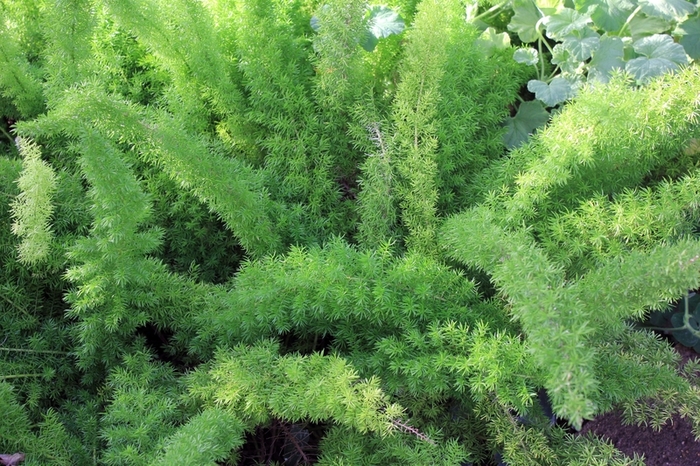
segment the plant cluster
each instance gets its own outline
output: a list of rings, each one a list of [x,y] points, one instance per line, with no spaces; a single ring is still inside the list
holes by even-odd
[[[607,83],[616,70],[624,70],[641,86],[664,73],[674,71],[700,57],[700,17],[696,4],[684,0],[664,1],[642,0],[574,0],[508,0],[494,5],[471,3],[467,8],[469,20],[483,29],[482,40],[485,46],[491,48],[505,48],[512,42],[522,44],[513,54],[514,61],[532,66],[536,71],[536,77],[528,81],[527,88],[537,99],[521,107],[515,118],[508,123],[512,126],[507,141],[511,147],[521,144],[529,132],[546,122],[546,108],[556,107],[575,96],[584,83]]]
[[[700,286],[699,196],[700,70],[688,60],[642,80],[631,65],[593,84],[599,48],[581,60],[589,78],[540,132],[519,126],[522,145],[514,149],[513,128],[520,125],[515,109],[525,87],[542,70],[511,59],[520,49],[495,42],[496,30],[482,33],[472,16],[479,14],[498,27],[522,23],[523,12],[545,12],[531,26],[541,47],[596,34],[600,43],[623,41],[622,32],[654,23],[659,2],[594,5],[514,4],[465,8],[460,0],[396,0],[380,7],[357,0],[71,0],[58,4],[36,0],[0,0],[0,415],[0,464],[111,465],[237,464],[320,465],[642,465],[599,438],[571,434],[587,419],[621,406],[630,421],[662,426],[675,412],[690,419],[700,437],[700,396],[697,365],[680,372],[670,344],[642,325],[653,311],[662,311]],[[689,340],[697,337],[697,303],[691,297],[676,330]],[[673,22],[690,36],[696,6],[675,0]],[[608,16],[625,20],[617,29],[599,22]]]

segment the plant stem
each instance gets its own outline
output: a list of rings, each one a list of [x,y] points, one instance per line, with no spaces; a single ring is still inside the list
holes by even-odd
[[[618,32],[617,34],[618,36],[622,36],[626,29],[629,25],[631,21],[641,9],[642,7],[640,4],[630,15],[623,26]]]
[[[41,350],[22,349],[12,348],[4,348],[0,347],[0,351],[11,352],[31,353],[40,354],[46,354],[67,355],[71,353],[59,351]]]
[[[511,2],[508,0],[506,1],[501,3],[493,6],[484,12],[478,15],[471,19],[471,23],[476,21],[484,18],[495,12],[496,12],[502,8],[507,4]]]
[[[15,374],[17,375],[12,375],[0,376],[0,381],[8,379],[12,379],[30,377],[42,377],[45,375],[43,374]]]

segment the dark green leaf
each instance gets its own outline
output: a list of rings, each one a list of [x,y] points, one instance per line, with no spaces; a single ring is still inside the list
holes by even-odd
[[[368,30],[365,32],[360,40],[360,46],[368,52],[372,52],[376,47],[379,41],[377,37]]]
[[[544,16],[533,0],[513,0],[513,10],[514,14],[508,26],[508,30],[515,32],[523,43],[530,43],[536,41],[539,35],[535,28],[538,21]]]
[[[625,69],[625,64],[623,59],[624,53],[624,46],[622,40],[618,37],[601,36],[599,48],[594,52],[591,60],[589,64],[589,72],[588,76],[589,80],[595,80],[603,83],[607,83],[609,79],[611,71],[615,69]]]
[[[682,36],[678,42],[684,47],[685,51],[692,59],[696,59],[700,58],[700,17],[696,16],[689,19],[679,25],[674,33]]]
[[[639,0],[639,2],[642,7],[642,12],[650,16],[657,17],[670,21],[683,21],[687,16],[695,11],[696,6],[684,0]]]
[[[531,134],[538,128],[546,124],[549,119],[549,114],[540,101],[530,101],[521,104],[515,117],[510,117],[506,119],[505,124],[507,131],[504,137],[504,142],[507,148],[512,149],[517,147],[526,142]]]
[[[678,69],[678,65],[669,60],[661,58],[654,58],[650,59],[645,57],[640,57],[629,61],[626,66],[626,70],[634,77],[636,81],[644,85],[654,78],[670,71],[674,71]]]

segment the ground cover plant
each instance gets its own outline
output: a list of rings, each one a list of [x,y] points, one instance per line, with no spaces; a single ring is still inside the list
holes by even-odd
[[[464,5],[460,0],[398,0],[382,6],[355,0],[0,0],[0,251],[3,266],[0,272],[0,464],[204,465],[208,464],[433,465],[640,465],[642,459],[627,457],[599,438],[571,434],[587,419],[623,406],[630,421],[660,425],[677,413],[689,419],[700,437],[700,394],[697,365],[689,364],[678,374],[676,353],[653,330],[652,313],[688,308],[676,323],[690,343],[695,334],[700,261],[698,181],[700,82],[694,49],[653,77],[642,79],[628,65],[602,70],[586,57],[580,89],[557,108],[536,133],[521,112],[533,103],[528,91],[547,61],[513,60],[519,47],[511,19],[522,15],[523,3]],[[617,2],[528,3],[548,18],[536,39],[541,47],[555,47],[554,20],[568,15],[590,29],[591,22],[613,35],[595,13]],[[621,9],[628,23],[658,10],[661,2],[628,0]],[[676,0],[673,23],[690,31],[697,18],[694,4]],[[674,57],[689,43],[686,34],[666,34]]]

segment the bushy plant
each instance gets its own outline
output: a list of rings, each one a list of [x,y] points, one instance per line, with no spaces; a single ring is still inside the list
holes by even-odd
[[[681,374],[672,348],[641,323],[699,287],[700,243],[697,239],[700,72],[691,62],[643,80],[632,69],[613,71],[591,86],[596,57],[586,65],[589,81],[531,138],[517,115],[532,102],[517,104],[538,69],[511,59],[515,51],[496,30],[479,31],[478,14],[495,28],[522,23],[522,3],[465,7],[459,0],[399,0],[384,6],[357,0],[78,0],[60,4],[28,0],[0,0],[0,256],[0,409],[7,429],[0,429],[0,454],[24,454],[24,464],[233,464],[314,462],[323,465],[486,465],[641,465],[598,438],[572,434],[587,419],[621,406],[630,420],[660,426],[676,412],[691,419],[700,438],[700,397],[693,365]],[[542,46],[565,16],[585,28],[602,16],[578,8],[551,12],[534,26]],[[683,314],[683,331],[696,335],[695,309]],[[690,36],[694,19],[688,6],[679,25]],[[649,15],[655,4],[645,2],[628,15]]]

